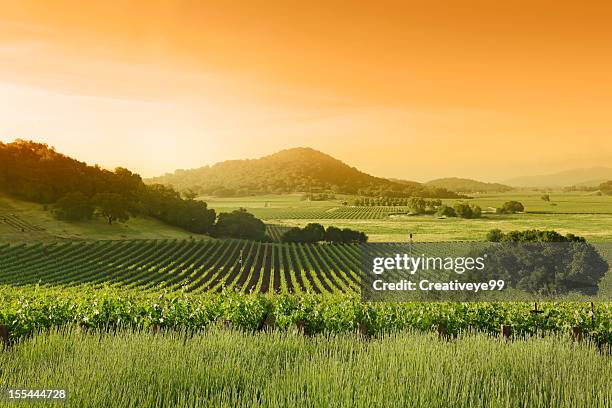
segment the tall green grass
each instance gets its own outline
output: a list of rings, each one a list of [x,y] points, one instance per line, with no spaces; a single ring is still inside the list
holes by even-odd
[[[309,337],[279,332],[248,334],[232,331],[210,330],[194,335],[173,331],[155,335],[148,331],[124,331],[114,335],[93,331],[82,333],[61,330],[32,336],[17,343],[11,350],[0,353],[0,385],[21,388],[64,388],[68,390],[67,407],[118,407],[208,407],[212,406],[243,407],[259,406],[350,407],[396,406],[417,407],[612,407],[612,358],[586,343],[573,344],[566,338],[552,336],[510,342],[477,334],[462,335],[451,341],[440,341],[433,335],[406,332],[367,340],[354,335],[322,336]]]

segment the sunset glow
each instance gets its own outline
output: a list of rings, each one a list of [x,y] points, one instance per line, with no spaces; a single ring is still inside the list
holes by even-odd
[[[76,158],[108,167],[122,165],[148,176],[230,159],[259,157],[287,147],[311,146],[374,175],[422,181],[445,176],[470,177],[488,181],[502,181],[519,175],[540,174],[576,167],[612,166],[612,10],[595,2],[434,2],[305,2],[298,8],[291,2],[232,2],[146,1],[118,2],[22,1],[0,0],[0,140],[5,142],[20,138],[45,142]]]

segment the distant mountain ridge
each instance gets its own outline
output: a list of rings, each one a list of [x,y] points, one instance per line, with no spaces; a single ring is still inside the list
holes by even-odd
[[[608,180],[612,180],[612,168],[600,166],[598,167],[573,169],[545,175],[517,177],[506,181],[506,184],[516,187],[566,187],[571,186],[596,187],[603,182]]]
[[[191,170],[178,170],[173,173],[145,180],[148,184],[157,183],[171,186],[182,191],[191,190],[198,193],[222,196],[299,192],[311,192],[327,191],[335,193],[392,196],[411,196],[453,198],[458,196],[447,190],[425,186],[419,183],[404,184],[364,173],[329,155],[308,147],[298,147],[280,151],[257,159],[231,160]]]
[[[480,192],[483,193],[506,192],[511,190],[514,188],[505,184],[483,182],[471,179],[452,177],[447,178],[442,178],[429,181],[424,185],[432,187],[443,188],[459,193],[476,193]]]

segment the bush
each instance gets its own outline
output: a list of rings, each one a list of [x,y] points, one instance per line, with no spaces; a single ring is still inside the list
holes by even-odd
[[[523,212],[524,208],[523,204],[517,201],[509,201],[505,203],[504,203],[501,208],[497,208],[497,213],[502,214],[513,214],[519,212]]]

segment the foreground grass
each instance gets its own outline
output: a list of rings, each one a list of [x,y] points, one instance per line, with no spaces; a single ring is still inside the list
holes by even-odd
[[[312,337],[276,332],[251,335],[237,332],[212,330],[192,336],[177,332],[153,335],[149,332],[122,332],[115,335],[95,333],[55,332],[37,335],[19,343],[10,350],[0,353],[0,384],[21,388],[64,388],[68,390],[68,406],[107,406],[128,407],[177,406],[181,407],[236,406],[341,406],[488,407],[493,406],[516,407],[611,407],[612,359],[586,344],[574,345],[564,338],[555,337],[539,338],[509,342],[480,335],[467,335],[449,342],[441,341],[432,335],[405,333],[367,340],[354,336]]]

